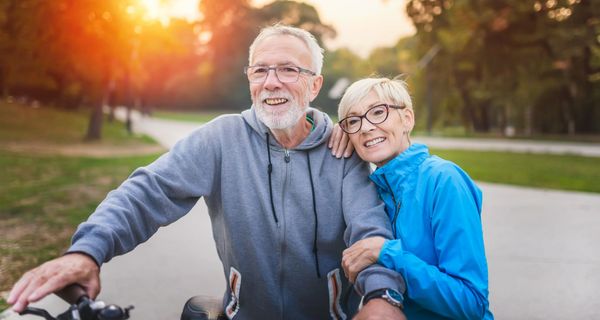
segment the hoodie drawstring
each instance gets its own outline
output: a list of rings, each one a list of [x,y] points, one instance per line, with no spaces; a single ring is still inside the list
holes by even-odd
[[[318,218],[316,206],[316,199],[315,195],[314,184],[312,176],[311,164],[308,150],[306,154],[307,159],[311,189],[313,206],[313,210],[315,221],[314,232],[313,249],[313,253],[315,257],[315,264],[317,276],[319,278],[321,278],[320,270],[319,266],[318,249],[317,241],[318,233]]]
[[[272,212],[273,217],[276,223],[277,225],[278,223],[278,219],[276,215],[273,199],[272,180],[272,176],[271,178],[272,172],[272,166],[270,150],[270,137],[268,131],[266,134],[267,145],[268,157],[269,164],[268,162],[268,172],[269,186],[270,200]]]
[[[319,269],[318,247],[317,243],[318,235],[318,217],[316,205],[316,200],[314,187],[314,183],[312,175],[312,171],[310,159],[308,150],[306,154],[307,158],[308,168],[311,187],[312,200],[313,206],[313,212],[315,220],[314,230],[313,247],[313,252],[315,259],[315,265],[317,277],[321,279],[320,267]],[[272,172],[273,168],[271,159],[270,146],[270,136],[268,132],[266,132],[267,147],[268,157],[268,168],[269,190],[270,200],[273,217],[276,223],[278,222],[273,200],[272,177]]]

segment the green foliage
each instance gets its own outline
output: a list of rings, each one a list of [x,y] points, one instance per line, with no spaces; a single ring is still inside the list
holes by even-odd
[[[421,45],[419,51],[422,56],[434,45],[439,45],[442,49],[427,67],[436,79],[429,85],[434,93],[434,105],[448,105],[449,99],[460,108],[459,112],[467,129],[483,132],[494,130],[501,131],[507,126],[512,126],[525,134],[546,133],[587,133],[600,131],[600,116],[596,106],[600,101],[596,92],[600,91],[600,82],[597,75],[600,71],[599,59],[600,37],[600,2],[587,0],[558,1],[552,0],[518,1],[412,0],[407,3],[407,11],[418,30],[416,37]],[[425,101],[424,90],[417,89],[417,104]],[[446,118],[450,113],[438,109],[436,116]],[[418,86],[429,86],[423,78]]]

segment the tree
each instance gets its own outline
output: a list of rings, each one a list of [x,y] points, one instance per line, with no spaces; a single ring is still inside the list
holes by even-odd
[[[488,131],[495,127],[499,129],[508,124],[517,123],[528,132],[532,132],[533,118],[539,117],[546,121],[552,121],[548,108],[560,111],[563,128],[539,128],[545,130],[574,133],[578,129],[587,133],[593,128],[595,91],[594,75],[598,73],[598,30],[599,4],[585,0],[501,1],[441,0],[410,0],[407,5],[407,11],[418,29],[417,36],[422,44],[421,53],[437,43],[443,48],[431,65],[437,79],[451,84],[449,91],[435,90],[439,94],[452,97],[455,92],[460,96],[465,123],[476,131]],[[536,113],[541,102],[555,101],[550,105],[544,104],[544,113]],[[553,99],[543,98],[552,95]]]

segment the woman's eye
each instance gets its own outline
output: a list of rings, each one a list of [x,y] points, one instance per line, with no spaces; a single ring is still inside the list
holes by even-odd
[[[371,113],[376,116],[379,116],[384,114],[386,112],[382,109],[374,109]]]

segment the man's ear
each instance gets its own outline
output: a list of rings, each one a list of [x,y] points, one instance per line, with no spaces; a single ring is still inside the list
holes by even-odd
[[[311,102],[316,98],[320,91],[322,87],[323,83],[323,77],[322,75],[319,75],[315,76],[312,82],[310,89],[311,97],[310,95],[310,100]]]

